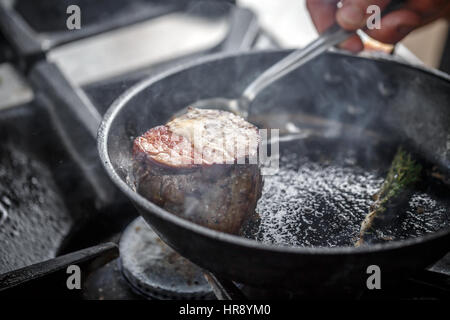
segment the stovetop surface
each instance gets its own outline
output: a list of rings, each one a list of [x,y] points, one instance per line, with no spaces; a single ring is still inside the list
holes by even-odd
[[[57,256],[106,242],[119,243],[122,233],[127,225],[138,216],[135,210],[128,202],[117,203],[102,211],[95,209],[95,199],[89,198],[85,192],[89,187],[80,180],[80,171],[56,137],[56,130],[49,125],[49,116],[38,100],[26,105],[1,111],[0,118],[2,135],[8,141],[0,147],[0,181],[4,182],[1,191],[0,203],[8,216],[0,227],[2,231],[0,235],[1,241],[7,245],[0,247],[0,256],[8,258],[0,260],[0,274],[33,264]],[[86,279],[84,289],[76,298],[89,299],[149,299],[133,288],[123,274],[120,259],[117,258],[100,267],[93,270]],[[375,298],[386,299],[442,299],[446,293],[432,285],[423,285],[422,280],[405,281],[389,290],[383,290],[383,294],[360,293],[348,292],[348,298],[369,299]],[[128,76],[123,80],[119,78],[89,85],[83,88],[102,113],[116,97],[120,93],[148,75],[141,74],[137,76]],[[254,288],[244,288],[246,295],[258,298],[306,298],[301,294],[255,290]],[[430,269],[437,272],[450,275],[450,253]],[[337,295],[333,293],[317,292],[313,294],[309,292],[307,298],[323,298],[343,297],[341,292]]]

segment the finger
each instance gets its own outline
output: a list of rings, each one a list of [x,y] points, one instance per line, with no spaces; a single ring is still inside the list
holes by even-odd
[[[341,48],[349,51],[355,53],[362,51],[364,48],[362,41],[359,36],[355,34],[356,35],[354,35],[342,43],[341,43],[339,47]]]
[[[407,6],[410,9],[420,14],[425,18],[439,15],[441,11],[444,7],[450,3],[450,1],[448,0],[427,0],[415,1],[409,0]]]
[[[394,44],[398,42],[408,35],[412,31],[421,25],[422,21],[421,17],[416,13],[410,10],[402,9],[388,14],[382,18],[381,23],[381,28],[379,29],[368,30],[367,33],[369,36],[381,42],[385,43]]]
[[[321,33],[331,26],[335,22],[335,18],[337,7],[338,0],[307,0],[306,3],[307,8],[310,13],[313,22],[315,26],[319,33]]]
[[[422,24],[424,25],[429,23],[440,17],[447,17],[450,12],[450,0],[425,0],[417,1],[409,0],[406,7],[422,16]]]
[[[347,0],[343,2],[343,6],[337,11],[336,18],[337,22],[341,25],[341,27],[347,30],[356,30],[365,26],[368,15],[367,12],[367,8],[371,5],[377,5],[383,10],[387,5],[391,1],[387,0]]]

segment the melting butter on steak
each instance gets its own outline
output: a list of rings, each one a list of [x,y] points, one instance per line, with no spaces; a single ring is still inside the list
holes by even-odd
[[[172,213],[204,226],[221,231],[236,234],[247,220],[255,217],[256,204],[261,194],[262,178],[258,164],[250,164],[248,159],[257,156],[259,139],[258,129],[240,117],[226,111],[189,108],[187,113],[172,120],[163,126],[158,126],[149,130],[141,136],[135,139],[133,149],[134,161],[133,172],[135,177],[137,190],[143,196]]]

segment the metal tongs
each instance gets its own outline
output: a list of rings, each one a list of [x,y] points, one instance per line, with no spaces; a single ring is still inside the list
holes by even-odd
[[[251,104],[257,95],[264,89],[271,84],[334,46],[343,42],[356,33],[356,31],[345,30],[336,23],[329,28],[316,39],[303,48],[293,52],[266,70],[247,86],[243,93],[239,98],[233,99],[218,97],[199,100],[189,105],[189,107],[204,109],[218,109],[232,112],[239,115],[244,118],[248,118]],[[383,10],[382,14],[384,15],[397,9],[404,3],[404,0],[391,0],[388,6]],[[187,107],[177,112],[176,116],[186,113]]]

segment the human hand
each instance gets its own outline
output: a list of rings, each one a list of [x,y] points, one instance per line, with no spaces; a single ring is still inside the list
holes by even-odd
[[[403,8],[389,13],[382,17],[381,22],[381,28],[366,31],[369,36],[383,43],[395,44],[401,40],[413,30],[420,27],[441,17],[448,16],[450,12],[450,0],[407,0]],[[307,7],[311,15],[314,24],[319,32],[323,32],[334,23],[337,21],[344,29],[351,30],[356,30],[365,26],[366,20],[369,16],[366,12],[368,6],[373,5],[377,5],[383,10],[391,0],[342,0],[342,7],[338,9],[337,5],[340,0],[306,0]],[[364,48],[361,40],[356,34],[349,39],[341,44],[341,48],[354,52],[360,51]]]

